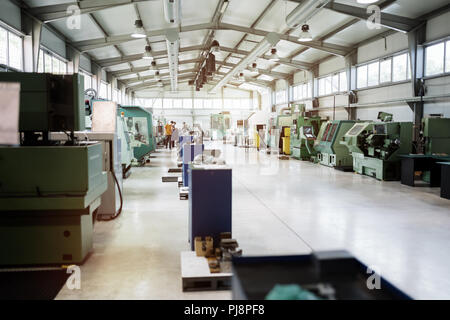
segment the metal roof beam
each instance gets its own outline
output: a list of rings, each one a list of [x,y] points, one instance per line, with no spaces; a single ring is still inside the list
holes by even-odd
[[[80,14],[87,14],[97,12],[103,10],[121,6],[140,2],[153,1],[158,1],[156,0],[85,0],[83,1],[79,1],[67,3],[35,7],[32,7],[28,9],[29,12],[39,18],[42,22],[46,23],[66,18],[72,16],[74,12],[73,10],[69,10],[71,5],[73,8],[78,7]]]
[[[422,23],[422,21],[418,20],[391,14],[381,12],[380,23],[381,26],[401,32],[405,33],[412,30]],[[324,8],[343,14],[347,15],[352,16],[361,20],[368,20],[372,14],[367,12],[366,8],[357,7],[333,2],[331,2],[324,6]]]

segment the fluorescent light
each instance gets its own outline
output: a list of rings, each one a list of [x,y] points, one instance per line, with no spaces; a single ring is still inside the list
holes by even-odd
[[[302,27],[302,31],[299,36],[299,39],[297,40],[304,42],[308,42],[313,40],[313,38],[309,30],[309,25],[305,24]]]
[[[135,23],[135,29],[133,33],[132,32],[131,37],[136,38],[144,38],[146,37],[146,33],[143,27],[143,25],[142,20],[136,20]]]

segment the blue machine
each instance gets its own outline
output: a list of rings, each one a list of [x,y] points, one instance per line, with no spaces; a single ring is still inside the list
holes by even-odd
[[[188,175],[189,167],[190,162],[192,162],[196,156],[202,154],[204,150],[204,145],[202,144],[189,144],[185,143],[181,149],[182,151],[182,159],[183,163],[182,166],[183,182],[183,186],[185,187],[189,186],[189,179]]]
[[[180,153],[180,157],[183,158],[183,146],[187,143],[193,143],[193,136],[189,135],[187,136],[180,136],[179,139]]]
[[[191,246],[191,250],[194,250],[194,238],[198,236],[202,237],[209,236],[213,237],[215,246],[220,243],[220,232],[232,232],[232,169],[225,166],[206,167],[202,165],[197,165],[191,164],[189,170],[189,241]]]

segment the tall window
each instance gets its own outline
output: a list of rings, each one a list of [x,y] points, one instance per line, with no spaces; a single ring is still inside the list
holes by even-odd
[[[401,54],[403,55],[398,55],[393,57],[393,80],[394,82],[403,81],[407,79],[408,75],[408,54]]]
[[[281,91],[277,91],[275,95],[275,100],[276,104],[282,104],[287,102],[287,90],[279,90]]]
[[[23,41],[22,37],[15,34],[0,27],[0,63],[21,71],[23,70]]]
[[[445,72],[450,72],[450,40],[446,42],[446,53],[445,68]]]
[[[41,49],[39,52],[38,68],[38,72],[43,73],[63,74],[67,74],[67,62],[63,61],[62,59],[58,57],[54,54],[48,51],[45,51]]]
[[[379,84],[379,63],[378,61],[368,65],[368,69],[367,84],[369,86],[375,86]]]
[[[102,81],[100,84],[99,97],[104,99],[108,99],[107,90],[107,84]]]
[[[336,93],[347,91],[347,76],[345,71],[337,73],[323,77],[323,78],[319,79],[318,86],[319,91],[318,92],[320,96],[330,95]]]
[[[1,28],[0,29],[0,64],[8,65],[8,33],[5,29]]]
[[[194,103],[193,105],[194,109],[202,109],[203,107],[203,103],[204,99],[194,99]],[[205,100],[206,102],[206,99]]]
[[[368,72],[368,68],[367,65],[365,65],[357,68],[357,88],[362,88],[367,87]]]
[[[386,59],[380,62],[380,83],[384,83],[391,82],[392,80],[392,59],[390,58],[388,59]]]
[[[437,44],[426,47],[425,54],[426,59],[425,66],[425,75],[430,76],[439,74],[444,73],[445,68],[444,67],[445,61],[444,56],[445,58],[445,44],[446,43],[442,42]]]
[[[405,81],[411,78],[409,54],[406,53],[386,58],[357,67],[357,88],[359,89],[368,87],[372,87],[387,83]]]

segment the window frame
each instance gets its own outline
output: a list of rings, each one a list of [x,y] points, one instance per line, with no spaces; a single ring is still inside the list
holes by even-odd
[[[4,66],[8,69],[15,70],[13,71],[23,72],[24,70],[24,65],[25,61],[24,56],[24,35],[18,31],[8,26],[6,26],[1,23],[0,24],[0,28],[6,32],[6,63],[4,64],[0,64]],[[16,37],[19,38],[20,42],[21,49],[20,56],[20,68],[17,68],[11,65],[10,52],[10,36],[11,34]]]

